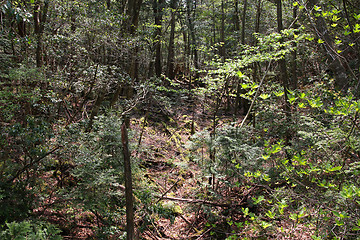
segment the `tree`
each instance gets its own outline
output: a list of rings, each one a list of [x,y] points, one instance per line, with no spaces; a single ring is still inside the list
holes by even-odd
[[[248,1],[246,0],[244,0],[243,8],[242,19],[242,23],[241,38],[241,43],[244,44],[245,44],[245,33],[246,19],[247,7]]]
[[[171,15],[170,24],[170,33],[168,49],[167,69],[167,77],[174,80],[175,76],[174,68],[175,56],[174,50],[175,46],[174,47],[175,39],[175,24],[176,22],[175,15],[176,17],[177,0],[171,0],[170,3],[170,10],[171,12],[170,17]]]
[[[162,20],[164,4],[164,0],[153,0],[153,8],[155,20],[155,35],[154,39],[155,57],[155,73],[157,77],[160,77],[162,72],[161,57],[161,51],[162,31]]]
[[[125,188],[126,208],[126,218],[127,226],[126,224],[127,235],[127,239],[129,240],[133,240],[135,235],[134,226],[133,194],[132,177],[131,165],[130,158],[130,154],[128,144],[129,140],[128,139],[127,126],[126,128],[125,120],[121,128],[121,132],[122,136],[121,137],[123,153],[124,161]]]
[[[290,133],[288,127],[290,127],[291,119],[291,109],[289,105],[287,94],[287,93],[289,89],[288,76],[285,58],[281,58],[279,61],[280,71],[280,79],[283,89],[284,93],[284,108],[283,108],[287,121],[286,121],[288,125],[285,136],[285,144],[288,145],[290,141],[291,138]],[[277,12],[277,30],[280,34],[283,29],[282,10],[282,2],[281,0],[277,0],[276,2]],[[282,40],[279,41],[282,42]]]

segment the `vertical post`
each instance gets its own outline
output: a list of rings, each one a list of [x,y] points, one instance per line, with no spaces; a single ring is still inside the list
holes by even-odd
[[[128,136],[127,132],[126,121],[124,121],[121,128],[121,132],[122,136],[121,137],[123,149],[124,163],[125,186],[125,190],[126,210],[126,222],[127,240],[133,240],[135,235],[134,226],[134,216],[133,203],[132,182],[132,177],[131,168],[130,155],[128,145]]]

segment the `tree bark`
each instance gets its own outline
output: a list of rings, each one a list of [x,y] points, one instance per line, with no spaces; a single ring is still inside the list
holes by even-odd
[[[155,24],[155,35],[154,39],[155,43],[154,42],[155,54],[155,73],[157,77],[160,77],[162,72],[161,57],[161,38],[162,26],[161,28],[162,23],[162,19],[163,13],[162,9],[164,6],[164,0],[153,0],[153,8]]]
[[[220,37],[220,55],[222,59],[223,62],[225,62],[225,19],[224,4],[224,0],[222,0],[221,3],[221,20]]]
[[[298,44],[294,43],[291,45],[295,48],[294,49],[292,53],[291,64],[291,70],[292,80],[291,85],[292,89],[297,89],[298,82],[297,77],[297,64],[296,60],[297,56],[296,45]],[[293,17],[294,21],[297,21],[297,14],[298,6],[294,6],[293,9]],[[295,22],[294,27],[295,28],[299,27],[298,26]]]
[[[240,25],[239,10],[239,0],[234,0],[234,6],[235,10],[234,15],[234,19],[235,31],[239,31],[240,29]]]
[[[174,60],[175,62],[174,56],[174,52],[175,24],[176,23],[175,19],[177,0],[171,0],[170,5],[171,16],[170,25],[171,29],[170,30],[170,34],[168,50],[167,69],[167,76],[169,79],[173,79],[175,78],[174,65]]]
[[[246,19],[246,15],[248,0],[244,0],[243,14],[242,17],[242,25],[241,40],[241,44],[245,44],[245,27]]]
[[[127,5],[127,9],[126,13],[127,19],[125,22],[125,28],[130,35],[134,34],[137,29],[140,10],[142,4],[142,0],[128,0]]]
[[[260,20],[262,8],[262,0],[258,0],[256,7],[256,16],[255,27],[255,31],[257,34],[260,30]]]
[[[36,66],[40,68],[43,64],[42,44],[42,38],[44,27],[47,17],[48,7],[49,5],[49,1],[45,1],[43,7],[41,7],[41,3],[39,0],[35,2],[34,9],[33,20],[34,18],[34,32],[36,35],[37,42],[36,53]]]
[[[187,11],[188,21],[190,33],[190,42],[189,40],[190,46],[191,54],[193,54],[193,61],[195,70],[197,70],[199,68],[198,63],[198,55],[196,46],[196,39],[194,26],[193,19],[193,15],[195,14],[191,13],[195,10],[194,9],[192,0],[186,0]],[[196,71],[196,76],[197,78],[198,74]]]
[[[279,60],[280,72],[280,80],[283,88],[284,94],[284,108],[283,108],[286,118],[286,124],[285,129],[286,127],[285,138],[285,145],[289,145],[290,139],[291,138],[289,128],[291,116],[290,107],[288,100],[287,93],[289,88],[288,85],[288,77],[286,63],[284,58],[283,58]],[[280,34],[283,29],[282,10],[282,2],[281,0],[277,0],[276,2],[277,10],[277,29]],[[283,42],[283,40],[280,41]]]
[[[128,147],[128,138],[127,129],[125,121],[123,122],[121,129],[121,136],[123,149],[124,165],[125,185],[125,189],[126,211],[126,222],[127,240],[133,240],[135,236],[134,211],[133,207],[134,205],[132,186],[132,179],[131,166],[130,155]]]

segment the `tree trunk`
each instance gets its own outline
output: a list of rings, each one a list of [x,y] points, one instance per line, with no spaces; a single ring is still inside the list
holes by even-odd
[[[128,147],[128,137],[126,124],[126,120],[125,119],[123,125],[122,123],[121,132],[121,136],[123,149],[124,165],[125,187],[126,212],[126,223],[127,240],[133,240],[135,236],[134,212],[133,205],[134,205],[133,201],[132,180],[131,164],[130,157],[130,153]]]
[[[241,40],[241,44],[245,44],[245,29],[246,15],[248,0],[244,0],[243,14],[242,17],[242,27]]]
[[[290,139],[291,138],[289,128],[291,116],[290,107],[288,100],[287,93],[289,88],[288,85],[288,77],[286,63],[284,58],[279,60],[280,72],[280,80],[283,88],[284,94],[284,108],[283,108],[286,118],[286,124],[285,129],[286,127],[285,138],[285,145],[289,145]],[[277,29],[279,33],[283,30],[282,13],[282,2],[281,0],[277,0],[276,2],[277,8]],[[283,41],[282,39],[281,42]]]
[[[164,6],[164,0],[153,0],[153,9],[155,21],[155,35],[154,39],[155,41],[154,45],[155,51],[155,73],[157,77],[160,77],[162,72],[161,59],[161,37],[162,27],[161,29],[162,22],[162,18],[163,14],[162,9]]]
[[[171,25],[169,43],[168,50],[167,69],[167,76],[169,79],[173,79],[175,78],[174,65],[174,60],[175,62],[174,55],[174,48],[175,28],[175,18],[177,1],[175,0],[171,0],[170,5],[171,16],[170,25]]]
[[[126,15],[127,18],[125,22],[125,26],[126,32],[130,34],[130,35],[134,34],[137,29],[140,10],[142,4],[142,0],[128,0],[127,4],[127,8]]]
[[[224,4],[224,0],[222,0],[221,3],[221,20],[220,37],[220,55],[222,59],[223,62],[225,62],[225,19]]]
[[[191,13],[195,10],[194,9],[192,0],[186,0],[187,11],[188,21],[190,33],[190,44],[191,54],[193,54],[193,60],[195,71],[199,68],[198,63],[198,53],[197,53],[195,32],[193,20],[193,15],[195,14]],[[198,74],[196,71],[196,76],[197,78]]]
[[[235,31],[237,31],[237,33],[240,29],[240,25],[239,10],[239,0],[235,0],[234,3],[235,12],[234,13],[234,19]]]
[[[294,49],[292,53],[291,64],[292,81],[291,85],[292,89],[297,89],[298,82],[297,77],[297,64],[296,60],[297,56],[296,45],[298,44],[294,43],[291,45],[295,48]],[[293,17],[294,21],[296,21],[297,18],[297,14],[298,6],[294,6],[293,9]],[[294,28],[297,28],[299,26],[295,23],[294,26]]]
[[[37,42],[36,53],[36,66],[40,68],[43,64],[42,44],[42,36],[44,28],[45,23],[47,18],[48,7],[49,5],[49,1],[45,1],[42,9],[41,4],[41,3],[39,0],[35,2],[34,9],[33,20],[34,18],[34,31],[36,35]]]
[[[256,16],[255,27],[255,31],[257,34],[260,30],[260,20],[262,8],[262,0],[258,0],[256,8]]]
[[[216,39],[216,17],[217,9],[215,7],[215,1],[212,1],[212,38],[211,45],[213,45],[217,42]]]

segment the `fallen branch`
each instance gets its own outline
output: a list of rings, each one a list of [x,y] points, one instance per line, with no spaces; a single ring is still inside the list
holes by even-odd
[[[213,202],[205,200],[195,199],[189,199],[172,197],[164,196],[157,196],[161,199],[165,199],[175,201],[185,202],[190,203],[195,203],[193,204],[199,203],[207,205],[209,205],[221,207],[232,207],[243,206],[243,204],[244,206],[243,199],[240,200],[240,204],[229,204],[225,203]]]
[[[171,191],[171,189],[173,189],[178,183],[181,179],[179,178],[168,190],[163,193],[161,197],[160,197],[156,203],[157,203],[162,199],[164,198],[167,193]]]

